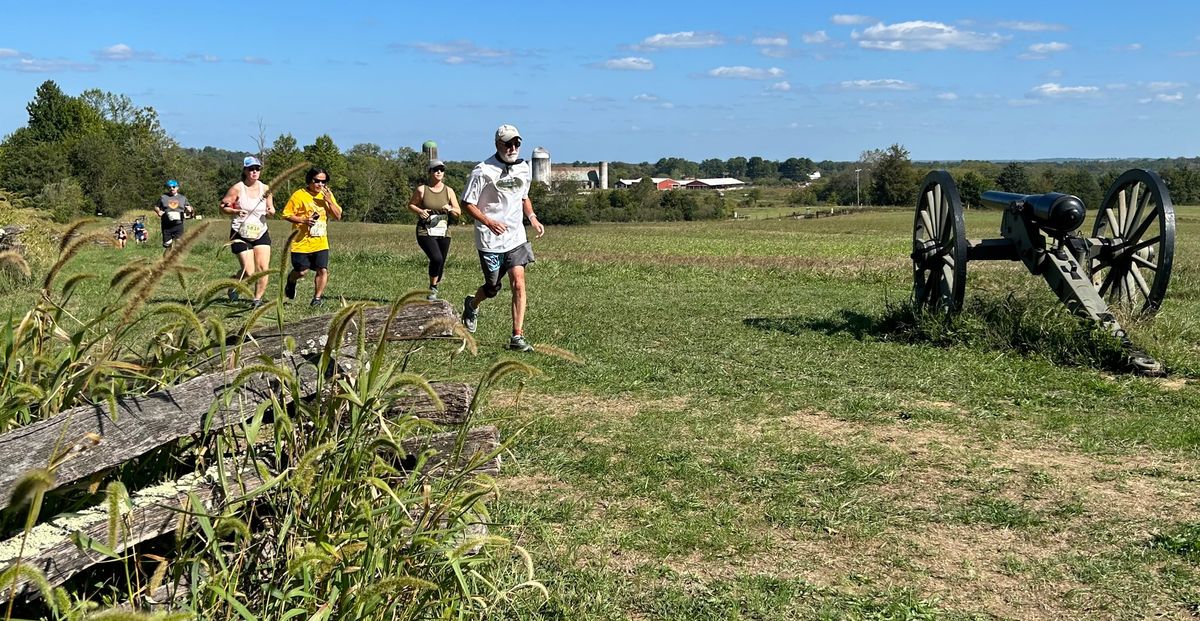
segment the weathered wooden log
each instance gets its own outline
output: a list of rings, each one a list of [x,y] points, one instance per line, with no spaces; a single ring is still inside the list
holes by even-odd
[[[445,410],[438,410],[424,392],[415,392],[411,395],[396,400],[388,409],[387,416],[393,418],[406,415],[413,416],[441,425],[459,425],[465,422],[469,407],[474,394],[474,387],[465,383],[443,382],[431,382],[432,387],[445,406]]]
[[[120,554],[132,546],[176,530],[189,493],[195,494],[207,510],[216,511],[226,499],[219,492],[227,488],[234,497],[244,494],[263,484],[263,479],[254,470],[246,470],[235,480],[228,480],[224,489],[214,482],[217,474],[214,466],[204,475],[194,474],[137,492],[131,496],[129,503],[119,503],[122,516],[118,540],[112,551]],[[106,506],[102,505],[76,513],[61,515],[50,521],[35,526],[26,540],[21,563],[40,570],[52,586],[57,586],[88,567],[115,559],[87,547],[87,541],[97,541],[107,546],[108,514]],[[484,426],[462,432],[451,432],[405,438],[400,445],[409,454],[404,466],[415,467],[415,456],[433,450],[422,467],[429,476],[436,476],[468,466],[476,459],[495,453],[500,444],[498,430],[493,426]],[[0,543],[0,573],[15,564],[24,536],[19,535]],[[499,473],[499,456],[490,456],[476,466],[472,472],[494,474]],[[17,583],[17,593],[22,593],[30,584],[21,577]],[[9,589],[5,587],[0,593],[0,602],[7,601]]]
[[[55,471],[56,487],[85,479],[96,473],[147,453],[172,441],[209,429],[220,429],[243,422],[274,392],[285,403],[291,399],[274,376],[255,376],[229,395],[228,401],[223,400],[237,374],[234,370],[201,375],[164,391],[119,400],[115,418],[102,406],[85,406],[70,409],[52,418],[13,430],[0,436],[0,456],[5,456],[0,477],[0,509],[8,507],[16,483],[27,471],[47,467],[51,460],[61,461]],[[302,396],[312,395],[316,386],[316,369],[296,357],[283,356],[300,380]]]
[[[244,470],[240,477],[228,479],[224,488],[216,484],[217,471],[214,466],[205,474],[191,474],[132,494],[129,503],[119,503],[121,518],[116,545],[110,549],[118,555],[136,544],[176,531],[182,514],[178,510],[188,508],[188,494],[193,493],[208,511],[213,512],[225,503],[224,489],[234,496],[240,496],[263,484],[263,479],[252,469]],[[61,515],[50,521],[35,526],[26,540],[21,562],[42,572],[51,586],[58,586],[87,567],[116,560],[89,547],[87,541],[96,541],[108,548],[108,512],[105,504],[81,512]],[[0,543],[0,573],[14,564],[23,539],[21,535]],[[29,581],[19,577],[16,591],[19,595],[29,587]],[[0,602],[7,601],[11,585],[5,585],[0,592]]]
[[[424,471],[431,475],[443,474],[448,469],[457,471],[464,467],[477,455],[491,455],[500,445],[498,430],[495,426],[490,425],[466,430],[460,446],[459,441],[460,432],[449,432],[406,438],[400,444],[412,457],[431,448],[435,453],[425,462]],[[498,455],[487,460],[473,471],[491,474],[499,473],[500,461]],[[415,465],[415,460],[406,459],[404,466],[409,467]]]
[[[253,331],[243,349],[242,356],[264,355],[273,358],[284,350],[284,342],[287,336],[293,337],[298,345],[296,353],[307,356],[320,353],[327,343],[328,331],[333,315],[322,315],[287,324],[281,332],[276,326]],[[396,341],[448,337],[453,335],[453,326],[459,319],[452,305],[443,300],[407,304],[399,310],[387,332],[387,340]],[[362,325],[356,320],[346,332],[343,344],[353,343],[359,329],[363,330],[367,343],[376,340],[384,330],[390,308],[385,306],[365,310],[362,315]]]

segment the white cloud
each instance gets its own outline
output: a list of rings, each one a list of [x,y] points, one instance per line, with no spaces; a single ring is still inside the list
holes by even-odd
[[[99,69],[98,65],[59,59],[22,58],[13,64],[0,66],[0,69],[6,69],[23,73],[57,73],[70,71],[87,72],[95,71]]]
[[[443,62],[450,64],[481,63],[505,63],[514,54],[509,51],[480,47],[466,40],[458,40],[447,42],[419,42],[407,44],[390,44],[389,49],[412,49],[429,54],[442,57]]]
[[[721,66],[711,70],[706,74],[710,77],[735,79],[762,80],[782,77],[787,73],[781,69],[776,67],[772,67],[768,69],[754,68],[743,66]]]
[[[569,101],[577,103],[584,103],[595,104],[610,103],[614,101],[613,98],[606,96],[599,96],[591,94],[587,94],[583,95],[567,97]]]
[[[685,31],[668,34],[656,34],[644,39],[632,48],[643,51],[650,51],[669,48],[703,48],[719,46],[724,44],[724,39],[716,32],[705,32]]]
[[[648,59],[637,57],[624,57],[626,58],[612,59],[593,64],[592,66],[599,68],[615,70],[644,71],[654,70],[654,63]]]
[[[1046,43],[1039,43],[1030,45],[1028,49],[1031,52],[1038,54],[1044,54],[1061,52],[1070,49],[1070,45],[1065,43],[1057,42],[1050,42]]]
[[[831,22],[836,25],[858,25],[867,24],[875,21],[871,17],[863,15],[845,14],[836,14],[831,17]]]
[[[804,33],[801,37],[803,42],[807,44],[823,44],[831,40],[830,38],[824,30],[819,30],[811,33]]]
[[[643,93],[634,96],[632,101],[645,102],[657,102],[661,99],[656,95]]]
[[[93,53],[93,55],[99,59],[117,61],[132,60],[136,54],[130,46],[122,43],[118,43]]]
[[[241,61],[247,64],[258,65],[267,65],[272,64],[270,60],[261,57],[251,56],[246,56]]]
[[[752,45],[758,46],[775,47],[786,47],[789,43],[789,38],[781,36],[779,37],[759,37],[752,40]]]
[[[1159,82],[1151,82],[1146,86],[1149,90],[1158,92],[1159,91],[1178,90],[1187,87],[1189,83],[1181,82],[1157,81]]]
[[[842,81],[840,84],[841,88],[848,90],[913,90],[917,87],[911,83],[896,79],[885,79],[867,80],[859,79],[861,80]]]
[[[14,49],[8,48],[0,48],[0,58],[12,58],[20,56],[21,54],[20,52]]]
[[[888,25],[880,23],[866,29],[862,32],[854,31],[851,37],[859,42],[860,47],[888,51],[921,51],[955,49],[962,49],[972,51],[985,51],[995,49],[1004,43],[1008,38],[995,33],[986,34],[969,31],[961,31],[952,26],[938,22],[922,21],[911,21]]]
[[[998,24],[1000,27],[1014,30],[1031,32],[1046,31],[1059,31],[1066,30],[1065,26],[1058,24],[1030,21],[1003,21]]]
[[[1075,97],[1082,97],[1093,96],[1099,93],[1100,89],[1095,86],[1064,86],[1057,83],[1045,83],[1032,89],[1031,94],[1041,97],[1050,98]]]
[[[1144,104],[1151,103],[1156,103],[1179,104],[1183,103],[1184,96],[1180,91],[1172,94],[1162,93],[1157,94],[1150,98],[1139,99],[1138,103]]]
[[[777,82],[767,87],[766,91],[783,92],[787,92],[791,90],[791,86],[789,82],[785,80],[786,81]]]
[[[937,99],[945,101],[953,101],[958,99],[959,97],[956,93],[950,92],[944,92],[936,95]]]
[[[1118,51],[1130,51],[1128,52],[1140,51],[1143,47],[1141,43],[1132,43],[1127,45],[1119,46],[1115,49]]]

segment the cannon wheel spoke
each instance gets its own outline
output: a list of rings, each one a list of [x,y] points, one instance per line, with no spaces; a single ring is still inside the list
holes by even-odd
[[[1154,313],[1160,307],[1170,278],[1173,261],[1175,230],[1174,210],[1167,188],[1159,176],[1151,171],[1135,169],[1122,174],[1107,191],[1093,227],[1093,238],[1111,240],[1111,252],[1094,257],[1089,264],[1093,282],[1098,284],[1098,292],[1112,306],[1121,307],[1128,312]]]
[[[967,244],[961,199],[951,176],[944,171],[934,171],[927,175],[921,186],[914,220],[913,241],[913,301],[915,306],[924,310],[956,311],[961,308],[965,289]]]

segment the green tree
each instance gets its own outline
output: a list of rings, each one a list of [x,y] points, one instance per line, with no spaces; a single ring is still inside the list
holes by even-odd
[[[345,158],[329,135],[325,134],[317,137],[312,145],[304,146],[304,159],[310,162],[317,167],[324,168],[332,178],[331,186],[335,191],[339,191],[345,187],[346,182],[345,177],[347,170],[347,164]]]
[[[792,181],[803,182],[808,180],[808,175],[817,169],[811,160],[807,158],[798,158],[792,157],[779,164],[778,170],[781,177]]]
[[[958,188],[964,208],[977,208],[981,206],[981,201],[980,196],[982,192],[993,189],[994,182],[980,173],[973,170],[968,170],[957,177],[957,184]]]
[[[1001,191],[1026,194],[1033,192],[1033,185],[1029,178],[1024,166],[1016,162],[1010,162],[1001,171],[996,179],[996,184]]]
[[[747,175],[752,181],[773,180],[779,176],[776,162],[770,160],[766,160],[759,156],[752,156],[747,162]]]
[[[273,177],[305,160],[305,155],[300,150],[296,139],[289,133],[279,135],[265,152],[263,158],[264,177]],[[304,185],[304,171],[299,171],[294,175],[277,183],[278,187],[274,188],[274,192],[277,209],[282,209],[284,203],[278,203],[281,199],[285,201],[296,190]]]
[[[1102,199],[1100,188],[1094,176],[1083,167],[1072,167],[1058,176],[1057,181],[1058,186],[1055,191],[1073,195],[1081,199],[1089,210],[1098,208]]]
[[[69,178],[58,182],[47,184],[34,199],[34,205],[38,208],[49,213],[54,221],[61,223],[65,223],[81,217],[90,216],[92,209],[90,201],[86,198],[80,186],[74,179]]]
[[[744,180],[747,176],[747,170],[748,160],[744,157],[739,156],[730,158],[726,161],[725,172],[731,177]]]
[[[726,176],[726,165],[724,161],[713,158],[702,160],[699,165],[700,176],[707,178],[718,178]]]
[[[904,205],[912,202],[916,189],[916,173],[909,158],[909,152],[900,144],[894,144],[883,151],[873,172],[873,181],[871,192],[874,205]]]

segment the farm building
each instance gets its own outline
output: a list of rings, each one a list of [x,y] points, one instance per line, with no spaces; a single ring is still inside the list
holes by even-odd
[[[679,188],[682,184],[678,181],[668,178],[650,178],[658,190],[667,190]],[[635,184],[639,183],[643,179],[638,178],[634,179],[620,179],[616,185],[617,188],[628,188]]]
[[[736,189],[745,186],[745,182],[732,178],[720,178],[696,179],[686,181],[688,182],[682,186],[688,189],[700,189],[713,190]]]

